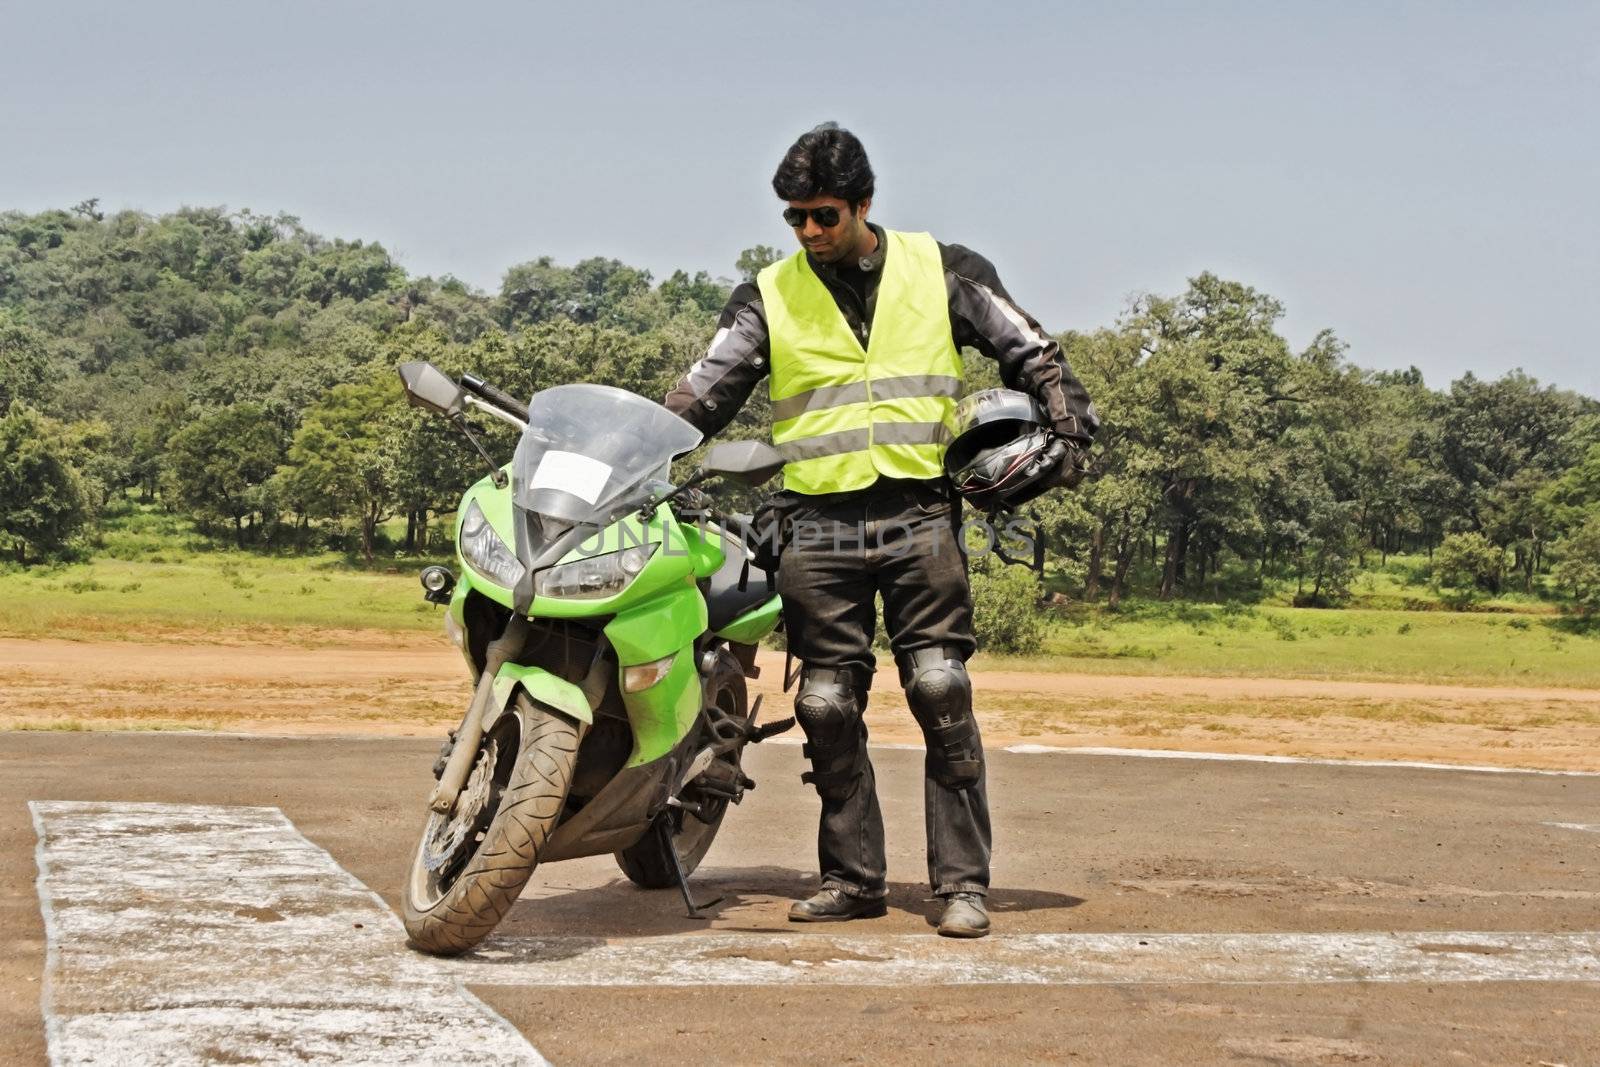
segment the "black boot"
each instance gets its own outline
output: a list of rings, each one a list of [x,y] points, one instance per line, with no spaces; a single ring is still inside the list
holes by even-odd
[[[886,915],[886,904],[882,898],[867,898],[850,895],[835,887],[827,886],[808,899],[792,903],[788,913],[789,920],[795,922],[827,922],[879,917]]]

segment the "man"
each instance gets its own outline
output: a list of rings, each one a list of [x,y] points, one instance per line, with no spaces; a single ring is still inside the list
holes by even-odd
[[[1098,424],[1088,397],[1038,323],[1012,303],[988,260],[965,248],[869,224],[875,178],[859,139],[829,122],[802,135],[786,154],[771,183],[802,249],[734,290],[708,350],[665,399],[666,406],[710,436],[727,425],[761,379],[770,375],[774,443],[787,459],[780,505],[792,534],[782,554],[778,578],[790,650],[803,663],[795,704],[812,770],[803,776],[822,798],[819,831],[820,892],[790,907],[792,921],[835,921],[884,915],[886,863],[883,824],[863,719],[874,669],[875,598],[881,595],[901,684],[926,740],[925,801],[930,883],[944,903],[938,929],[945,936],[985,936],[991,838],[982,750],[965,664],[975,647],[965,558],[958,546],[958,505],[941,464],[961,380],[960,348],[969,346],[998,361],[1005,385],[1034,395],[1063,443],[1057,484],[1074,481],[1076,452],[1087,446]]]

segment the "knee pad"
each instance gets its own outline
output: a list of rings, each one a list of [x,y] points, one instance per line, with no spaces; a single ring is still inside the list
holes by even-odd
[[[929,773],[942,784],[954,788],[966,788],[976,784],[982,775],[983,756],[975,718],[972,711],[972,688],[964,663],[955,649],[935,647],[905,654],[899,658],[902,685],[905,690],[908,704],[924,734],[927,747]]]
[[[802,754],[811,761],[812,769],[802,775],[802,782],[813,785],[823,798],[844,799],[850,795],[863,769],[865,750],[862,728],[863,700],[850,671],[823,668],[805,668],[795,699],[796,718],[807,738]]]

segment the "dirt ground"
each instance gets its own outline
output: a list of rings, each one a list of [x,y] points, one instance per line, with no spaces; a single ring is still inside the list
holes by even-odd
[[[1151,748],[1352,759],[1414,760],[1552,769],[1600,770],[1600,691],[1291,679],[1121,676],[994,671],[973,672],[981,723],[991,748],[1015,744]],[[8,682],[0,692],[0,729],[206,729],[248,733],[434,736],[455,722],[469,690],[460,655],[436,634],[317,633],[313,641],[289,633],[220,645],[203,634],[164,634],[154,641],[88,641],[0,639],[0,668]],[[890,673],[880,672],[868,719],[875,742],[919,743],[920,737]],[[784,714],[783,655],[763,652],[752,694],[764,694],[769,718]]]
[[[992,906],[999,934],[1171,934],[1594,930],[1600,895],[1600,836],[1582,829],[1600,808],[1600,778],[996,752],[989,765],[996,831]],[[1590,1064],[1600,1062],[1600,986],[1593,981],[1285,981],[1245,984],[940,985],[848,987],[710,984],[688,987],[559,988],[498,980],[489,961],[472,989],[555,1063],[869,1063]],[[413,843],[434,745],[425,739],[265,738],[154,734],[0,733],[0,1023],[6,1063],[45,1062],[39,991],[46,960],[27,800],[63,800],[273,806],[392,907]],[[663,939],[689,955],[697,937],[786,935],[785,902],[814,888],[815,796],[798,784],[799,749],[760,745],[746,759],[759,786],[731,816],[695,881],[700,893],[725,897],[710,923],[686,919],[675,893],[634,890],[607,856],[544,866],[488,947],[526,945],[554,935],[614,946]],[[887,917],[826,930],[828,936],[927,936],[932,903],[924,879],[920,754],[883,749],[874,753],[888,830],[890,897]]]
[[[992,907],[1000,934],[1338,934],[1407,931],[1593,932],[1600,909],[1600,778],[1001,752],[1010,745],[1176,749],[1600,771],[1600,691],[1272,679],[1146,677],[979,671],[974,678],[987,746],[996,830]],[[27,800],[107,800],[277,807],[350,873],[395,906],[438,733],[454,722],[469,691],[459,654],[436,635],[280,633],[219,644],[198,633],[138,641],[0,640],[0,986],[0,1062],[45,1062],[39,995],[46,954]],[[858,987],[713,984],[695,987],[560,988],[497,978],[491,966],[471,988],[554,1062],[567,1064],[888,1062],[1337,1064],[1353,1063],[1600,1064],[1600,986],[1593,981],[1325,982]],[[797,747],[761,745],[745,764],[761,785],[735,813],[695,880],[702,895],[724,897],[710,923],[685,919],[675,894],[636,891],[605,857],[543,867],[497,935],[513,946],[556,935],[621,946],[659,938],[687,946],[700,934],[787,935],[786,901],[813,890],[815,796],[797,782],[803,764]],[[875,750],[890,846],[890,915],[859,927],[863,935],[923,936],[935,906],[924,883],[920,753]],[[921,743],[891,675],[881,674],[869,714],[874,743]],[[786,713],[782,655],[763,655],[757,682],[774,718]]]

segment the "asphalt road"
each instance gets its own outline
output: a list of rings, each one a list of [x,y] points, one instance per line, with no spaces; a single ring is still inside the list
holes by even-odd
[[[813,889],[815,796],[799,783],[799,748],[770,745],[750,751],[746,767],[761,785],[730,817],[694,884],[701,896],[724,895],[712,922],[687,919],[675,892],[636,891],[606,857],[543,867],[488,948],[519,959],[472,969],[468,987],[554,1063],[1081,1062],[1090,1063],[1600,1063],[1600,955],[1587,935],[1600,928],[1600,777],[995,753],[989,765],[995,818],[994,939],[960,944],[932,936],[923,855],[919,753],[876,751],[890,844],[890,915],[880,920],[802,929],[785,922],[786,902]],[[269,806],[392,907],[417,830],[434,743],[383,739],[279,739],[157,734],[0,733],[0,1060],[46,1062],[40,991],[47,963],[30,800]],[[540,983],[552,945],[565,954],[698,956],[702,970],[678,985],[594,973],[559,987]],[[1400,937],[1345,981],[1324,981],[1292,964],[1309,945],[1336,958],[1354,934]],[[829,977],[899,952],[932,954],[923,978],[891,984],[830,984]],[[964,961],[992,964],[1003,950],[1011,961],[1050,956],[1058,970],[1025,983],[964,984]],[[1481,971],[1482,980],[1403,975],[1436,959]],[[1495,937],[1458,939],[1456,933],[1568,935],[1517,953]],[[733,965],[777,961],[785,977],[751,980]],[[1140,961],[1141,934],[1155,952],[1176,952],[1163,967]],[[1248,934],[1223,948],[1180,935]],[[1048,935],[1135,935],[1132,939],[1050,941]],[[1544,979],[1541,960],[1586,980]],[[1087,952],[1095,951],[1099,977],[1082,977]]]

